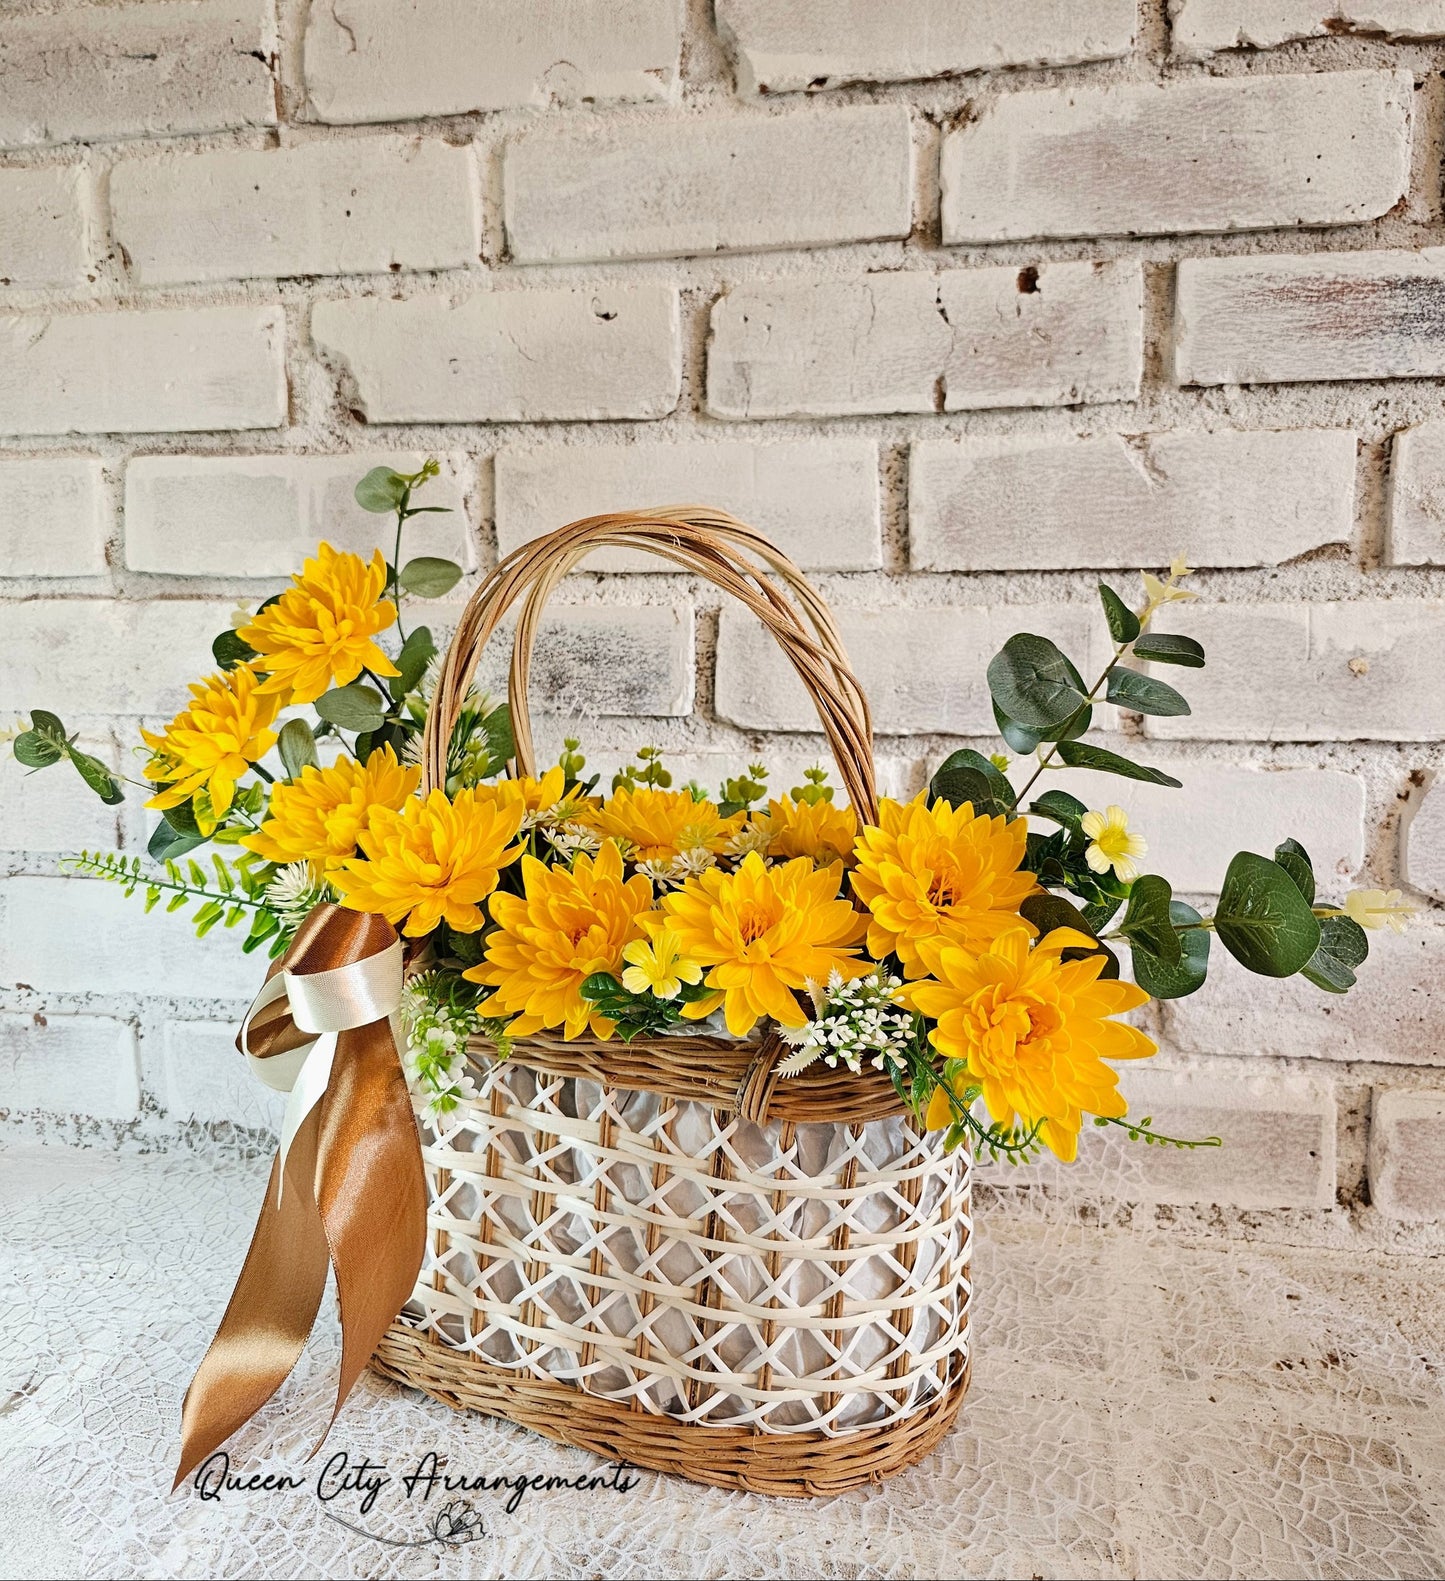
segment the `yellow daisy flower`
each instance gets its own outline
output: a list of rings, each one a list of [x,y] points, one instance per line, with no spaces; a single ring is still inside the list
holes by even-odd
[[[652,884],[640,874],[624,881],[622,855],[614,842],[605,842],[595,859],[580,854],[572,868],[549,867],[529,855],[522,858],[524,897],[499,892],[491,900],[491,913],[498,926],[489,941],[485,961],[463,973],[467,979],[490,986],[495,992],[479,1006],[483,1016],[513,1016],[507,1027],[508,1036],[525,1036],[545,1028],[562,1028],[567,1038],[576,1038],[589,1028],[598,1038],[609,1038],[616,1026],[580,995],[581,984],[594,973],[617,974],[626,947],[641,935],[641,919],[652,904]]]
[[[337,552],[323,541],[315,559],[307,559],[290,589],[238,630],[239,637],[259,653],[258,666],[270,676],[261,689],[293,703],[312,702],[332,687],[351,683],[368,667],[378,677],[395,677],[399,672],[373,639],[396,621],[396,605],[380,597],[388,576],[381,552],[377,549],[369,565],[353,554]]]
[[[801,857],[771,868],[753,851],[733,874],[714,868],[691,880],[661,901],[662,912],[645,923],[653,938],[665,928],[675,932],[685,957],[709,969],[704,982],[716,992],[683,1008],[684,1018],[701,1019],[722,1003],[730,1033],[743,1037],[766,1015],[788,1028],[804,1025],[808,1019],[795,994],[810,982],[826,983],[834,970],[847,980],[868,973],[873,963],[857,959],[853,948],[866,928],[866,921],[839,892],[842,864],[816,869],[809,858]]]
[[[768,856],[775,859],[807,856],[820,866],[841,861],[851,866],[858,821],[850,807],[836,807],[828,801],[808,802],[785,798],[769,800],[767,813],[753,814],[753,825],[766,836]]]
[[[723,817],[714,802],[694,800],[688,791],[666,791],[647,786],[622,787],[599,808],[587,810],[579,816],[601,836],[627,843],[632,861],[666,861],[698,847],[719,855],[745,821],[745,813]]]
[[[237,781],[276,744],[277,734],[272,730],[281,700],[266,693],[253,666],[239,666],[229,672],[210,676],[190,686],[192,702],[159,734],[142,729],[141,734],[154,754],[142,772],[162,788],[145,805],[163,810],[194,800],[197,823],[208,834],[231,807]]]
[[[1082,831],[1091,842],[1085,850],[1085,860],[1092,871],[1102,874],[1112,868],[1120,882],[1130,882],[1140,874],[1136,858],[1147,854],[1147,842],[1142,835],[1128,832],[1128,815],[1120,806],[1111,803],[1103,812],[1089,810],[1080,819]]]
[[[944,1056],[967,1064],[955,1083],[958,1094],[972,1083],[980,1087],[992,1119],[1008,1125],[1017,1117],[1026,1128],[1041,1120],[1040,1137],[1063,1162],[1074,1160],[1083,1113],[1120,1117],[1128,1107],[1117,1087],[1117,1074],[1103,1061],[1145,1057],[1157,1052],[1155,1043],[1139,1030],[1109,1018],[1146,1003],[1149,995],[1132,983],[1101,978],[1102,956],[1062,962],[1061,950],[1095,943],[1074,929],[1057,929],[1033,946],[1026,931],[1016,927],[976,955],[939,936],[920,941],[918,951],[932,979],[907,983],[899,995],[903,1003],[938,1022],[929,1039]],[[935,1092],[925,1120],[931,1128],[952,1123],[953,1107],[944,1091]]]
[[[975,815],[969,802],[954,808],[942,799],[927,807],[924,792],[912,801],[904,805],[886,798],[880,804],[880,824],[864,828],[855,846],[857,866],[852,876],[853,888],[872,913],[867,947],[877,961],[895,952],[909,970],[920,970],[919,942],[940,935],[967,948],[980,949],[1004,932],[1022,926],[1017,907],[1036,888],[1032,874],[1020,870],[1026,852],[1026,821]]]
[[[634,994],[650,993],[656,998],[670,1000],[677,997],[684,983],[695,986],[701,979],[702,967],[684,958],[681,941],[675,931],[663,925],[651,938],[636,939],[624,948],[623,958],[628,964],[621,974],[622,985]]]
[[[521,805],[504,808],[466,788],[450,800],[437,789],[425,799],[408,799],[400,811],[383,806],[373,807],[358,840],[363,856],[350,858],[333,871],[330,879],[349,909],[380,914],[411,936],[427,935],[443,921],[456,932],[478,932],[486,922],[480,903],[495,890],[500,870],[516,859],[522,847],[508,844],[519,832]]]
[[[326,768],[307,766],[295,781],[276,785],[271,792],[267,817],[257,833],[243,837],[242,845],[278,865],[307,860],[327,874],[356,853],[360,832],[366,827],[373,807],[384,807],[399,812],[417,789],[421,772],[419,767],[402,766],[389,746],[372,752],[364,765],[347,756]]]

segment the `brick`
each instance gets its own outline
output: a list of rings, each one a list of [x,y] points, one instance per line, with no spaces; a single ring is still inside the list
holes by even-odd
[[[511,144],[504,156],[505,225],[513,259],[523,263],[689,255],[906,237],[911,229],[911,138],[907,107],[888,105],[840,109],[824,114],[671,120],[580,127],[544,127]]]
[[[184,913],[166,914],[162,906],[147,915],[139,895],[127,899],[120,888],[105,881],[58,877],[21,876],[0,881],[0,981],[6,988],[24,984],[44,994],[163,996],[170,999],[228,1000],[249,999],[264,977],[265,962],[241,953],[237,933],[219,928],[197,940]]]
[[[1012,633],[1025,628],[1052,637],[1086,668],[1098,643],[1092,612],[1082,607],[994,606],[834,611],[850,661],[872,705],[876,733],[887,736],[927,730],[969,735],[996,733],[985,677],[987,663]],[[718,640],[715,707],[719,717],[748,730],[820,730],[817,716],[802,685],[776,642],[748,611],[724,607]]]
[[[1445,931],[1421,924],[1398,936],[1383,931],[1370,932],[1371,957],[1359,967],[1357,985],[1344,995],[1327,994],[1298,977],[1271,981],[1249,974],[1216,945],[1211,954],[1209,980],[1197,994],[1159,1005],[1166,1045],[1190,1053],[1236,1054],[1421,1065],[1445,1064],[1445,1000],[1434,988],[1445,971]],[[1339,894],[1338,888],[1322,885],[1322,894]]]
[[[1160,616],[1159,627],[1180,630],[1202,642],[1211,661],[1203,670],[1189,672],[1186,693],[1194,711],[1189,716],[1146,720],[1147,733],[1158,737],[1254,740],[1436,740],[1445,730],[1445,691],[1420,682],[1445,668],[1445,604],[1398,600],[1191,607],[1172,619]]]
[[[1132,826],[1148,840],[1146,870],[1163,874],[1180,894],[1210,894],[1218,892],[1228,865],[1243,840],[1268,855],[1285,838],[1297,838],[1309,852],[1322,886],[1356,874],[1364,860],[1365,785],[1358,777],[1338,770],[1312,768],[1265,770],[1219,766],[1193,761],[1161,762],[1157,753],[1137,754],[1185,782],[1182,790],[1153,786],[1079,770],[1050,771],[1040,788],[1062,789],[1098,809],[1114,803],[1128,811]],[[1037,827],[1050,833],[1055,826],[1039,819]],[[1187,696],[1193,692],[1190,679],[1181,683]]]
[[[91,458],[38,458],[0,461],[0,576],[93,576],[105,573],[108,515],[104,500],[101,462]]]
[[[16,602],[0,610],[5,639],[0,646],[0,695],[14,708],[48,707],[61,715],[157,715],[169,719],[187,700],[186,685],[211,667],[210,644],[216,633],[229,627],[233,604],[215,601],[181,600],[138,602],[103,599]]]
[[[527,107],[544,108],[555,100],[582,102],[617,100],[653,101],[671,98],[678,73],[680,49],[680,7],[675,0],[412,0],[404,7],[391,0],[346,0],[346,4],[310,7],[304,41],[304,69],[309,112],[325,122],[369,122]]]
[[[354,499],[354,485],[373,467],[385,465],[407,473],[416,472],[424,458],[420,454],[388,452],[322,456],[277,455],[206,457],[171,455],[136,457],[127,464],[125,483],[125,560],[131,570],[187,576],[284,577],[293,574],[322,540],[369,558],[378,545],[390,559],[394,544],[394,520],[360,510]],[[418,502],[449,509],[452,515],[419,515],[406,526],[403,556],[434,555],[452,559],[470,569],[476,565],[476,544],[467,522],[465,499],[470,464],[464,456],[442,456],[443,473],[426,486]]]
[[[868,570],[881,566],[877,447],[870,438],[821,438],[792,442],[647,443],[601,446],[556,445],[502,450],[495,460],[495,511],[499,552],[505,555],[528,540],[586,515],[697,500],[726,510],[755,527],[806,570]],[[599,550],[585,561],[587,570],[665,572],[677,569],[670,562],[643,551]]]
[[[659,284],[575,291],[513,290],[479,293],[459,299],[421,298],[400,302],[371,298],[317,303],[312,313],[312,336],[319,348],[347,366],[367,421],[506,421],[640,419],[664,416],[677,405],[681,380],[678,308],[675,290]]]
[[[1407,1222],[1429,1222],[1445,1218],[1445,1090],[1376,1089],[1373,1097],[1368,1155],[1368,1174],[1372,1204],[1388,1217]]]
[[[1239,48],[1270,48],[1289,41],[1347,33],[1382,34],[1394,40],[1445,38],[1445,0],[1331,0],[1327,5],[1318,0],[1174,0],[1171,19],[1171,42],[1175,54],[1199,60],[1214,52]]]
[[[1184,1138],[1220,1137],[1222,1147],[1179,1150],[1131,1142],[1119,1128],[1096,1129],[1086,1121],[1077,1162],[1062,1166],[1046,1156],[1022,1173],[1005,1164],[983,1165],[980,1177],[1000,1185],[1043,1185],[1069,1199],[1130,1201],[1149,1204],[1220,1205],[1248,1209],[1325,1209],[1335,1206],[1337,1101],[1331,1085],[1298,1077],[1253,1074],[1236,1061],[1220,1074],[1156,1068],[1152,1062],[1120,1068],[1120,1086],[1128,1101],[1130,1118],[1149,1118],[1158,1133]]]
[[[1038,237],[1212,232],[1359,222],[1379,217],[1404,196],[1409,181],[1411,78],[1406,72],[1333,72],[1051,90],[1002,96],[945,140],[941,157],[943,241],[973,243]]]
[[[1392,443],[1387,557],[1390,563],[1402,565],[1445,565],[1445,422],[1435,421],[1420,424],[1396,434]]]
[[[910,562],[917,570],[1066,569],[1164,565],[1182,551],[1195,566],[1275,565],[1328,543],[1347,541],[1352,532],[1356,435],[1343,429],[1293,432],[1192,432],[1057,438],[1050,436],[982,436],[914,442],[909,469]]]
[[[287,417],[287,389],[284,365],[284,320],[280,308],[250,306],[80,313],[0,318],[0,432],[15,434],[98,432],[196,431],[279,427]]]
[[[0,1110],[12,1112],[39,1111],[49,1114],[78,1114],[99,1119],[128,1120],[139,1113],[140,1091],[135,1033],[128,1023],[102,1016],[0,1014]]]
[[[185,0],[181,3],[79,4],[43,14],[8,15],[0,35],[0,79],[6,86],[0,101],[0,146],[167,135],[269,125],[276,121],[275,84],[271,63],[276,46],[271,5],[264,0]]]
[[[707,373],[707,404],[712,415],[728,418],[930,412],[1123,400],[1137,397],[1142,365],[1142,278],[1138,264],[1097,262],[949,271],[940,275],[900,272],[876,274],[849,281],[784,280],[735,286],[713,306]]]
[[[1401,826],[1401,878],[1411,887],[1445,900],[1445,792],[1439,781],[1434,781],[1420,798],[1407,807]]]
[[[43,771],[31,772],[14,759],[8,743],[0,744],[0,851],[58,854],[87,849],[114,849],[129,826],[126,808],[105,806],[70,764],[56,764]],[[113,739],[82,732],[78,745],[116,771],[122,765]],[[27,699],[13,699],[23,711],[46,700],[39,692]],[[14,719],[6,717],[7,730]]]
[[[34,169],[0,169],[0,284],[25,288],[74,285],[84,280],[89,260],[81,193],[82,172],[77,166],[63,166]]]
[[[428,139],[382,137],[302,144],[280,149],[171,154],[119,163],[110,178],[114,236],[128,255],[132,277],[140,284],[461,268],[478,261],[481,212],[471,149]]]
[[[177,1122],[229,1123],[246,1128],[279,1133],[286,1097],[258,1081],[235,1045],[237,1027],[233,1023],[186,1020],[167,1020],[160,1044],[161,1071],[148,1073],[148,1081],[157,1084],[161,1102],[170,1120]]]
[[[571,733],[587,734],[586,716],[685,716],[693,710],[695,635],[691,605],[621,607],[553,605],[542,619],[533,662],[530,692],[531,705],[539,712],[582,715]],[[512,629],[510,624],[487,647],[477,670],[477,684],[496,698],[506,697]],[[429,622],[435,632],[444,624],[440,619]]]
[[[1445,249],[1187,259],[1178,268],[1176,296],[1176,372],[1180,383],[1205,385],[1440,376],[1445,373]]]
[[[848,83],[929,79],[1008,67],[1068,65],[1123,56],[1133,47],[1137,0],[1096,0],[1084,7],[1071,0],[977,0],[964,11],[950,0],[894,0],[884,7],[869,0],[717,0],[715,11],[720,32],[736,55],[739,90],[749,95],[825,89]]]

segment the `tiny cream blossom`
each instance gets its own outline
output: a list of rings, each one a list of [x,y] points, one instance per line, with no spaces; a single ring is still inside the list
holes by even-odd
[[[1369,929],[1389,928],[1397,934],[1405,931],[1407,920],[1417,908],[1402,903],[1402,895],[1400,890],[1356,889],[1345,895],[1344,913],[1360,926]]]
[[[765,856],[771,843],[771,835],[763,826],[750,821],[735,832],[725,847],[725,854],[740,859],[755,851]]]
[[[267,885],[262,896],[264,905],[280,919],[283,932],[292,934],[316,904],[334,898],[329,886],[323,881],[318,880],[308,862],[297,861],[280,868]]]
[[[578,822],[568,821],[546,831],[547,838],[558,855],[569,861],[580,853],[595,854],[600,848],[600,836],[593,830]]]
[[[879,967],[866,976],[846,983],[834,970],[825,989],[812,982],[806,984],[815,1006],[815,1018],[800,1028],[782,1030],[781,1035],[795,1050],[777,1066],[781,1075],[794,1076],[821,1058],[831,1069],[842,1065],[855,1074],[861,1073],[865,1058],[874,1070],[883,1071],[889,1058],[901,1064],[915,1035],[914,1014],[898,1005],[896,997],[902,981]]]
[[[1146,854],[1148,847],[1143,835],[1129,832],[1127,814],[1120,806],[1111,804],[1104,811],[1090,810],[1080,820],[1081,831],[1091,840],[1085,851],[1086,862],[1092,871],[1102,874],[1112,869],[1120,882],[1131,882],[1140,872],[1136,859]]]

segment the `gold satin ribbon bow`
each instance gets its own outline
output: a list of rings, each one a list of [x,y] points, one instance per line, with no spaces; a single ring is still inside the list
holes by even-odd
[[[266,1084],[290,1094],[280,1144],[252,1242],[226,1312],[186,1395],[182,1410],[181,1455],[174,1488],[271,1398],[296,1364],[318,1314],[329,1265],[335,1268],[343,1348],[336,1402],[315,1454],[380,1339],[410,1296],[425,1253],[427,1189],[413,1109],[399,1057],[395,1017],[402,990],[402,946],[393,928],[382,917],[322,904],[310,913],[247,1012],[237,1042]]]

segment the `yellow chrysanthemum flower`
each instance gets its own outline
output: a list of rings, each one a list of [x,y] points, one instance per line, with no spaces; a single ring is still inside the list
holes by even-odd
[[[476,787],[479,791],[494,798],[499,806],[521,805],[523,813],[521,826],[524,830],[548,816],[557,821],[576,816],[581,806],[580,787],[574,786],[570,793],[565,793],[565,772],[559,764],[550,769],[539,779],[524,777],[500,780]]]
[[[852,876],[853,888],[873,914],[867,942],[870,953],[879,960],[894,951],[910,971],[920,970],[920,941],[941,935],[966,948],[981,949],[1002,933],[1022,926],[1017,907],[1036,888],[1033,876],[1020,868],[1026,852],[1026,821],[976,815],[968,802],[955,808],[941,798],[929,807],[924,793],[905,805],[885,798],[880,805],[879,825],[864,827],[855,846],[857,866]]]
[[[696,1020],[722,1004],[730,1032],[744,1036],[766,1015],[787,1027],[803,1026],[809,1018],[794,994],[809,982],[826,983],[834,970],[849,979],[870,972],[873,963],[857,959],[853,948],[866,928],[866,921],[839,892],[842,864],[817,869],[803,856],[771,868],[753,851],[733,874],[715,868],[687,881],[680,890],[662,899],[662,913],[646,921],[648,932],[655,937],[665,927],[675,932],[685,957],[709,969],[704,982],[716,992],[683,1008],[683,1016]]]
[[[1117,1087],[1117,1074],[1103,1061],[1144,1057],[1157,1052],[1153,1041],[1137,1029],[1109,1018],[1147,1003],[1148,995],[1134,984],[1101,978],[1102,955],[1064,962],[1061,950],[1092,946],[1095,941],[1072,929],[1056,929],[1033,946],[1025,930],[1016,928],[995,940],[984,953],[974,954],[939,936],[921,941],[917,949],[933,979],[908,983],[900,993],[902,1002],[937,1022],[929,1041],[948,1058],[966,1062],[967,1074],[956,1081],[958,1091],[977,1083],[993,1120],[1009,1125],[1016,1116],[1026,1128],[1041,1120],[1040,1138],[1065,1162],[1074,1160],[1083,1113],[1120,1117],[1128,1108]],[[936,1091],[925,1119],[930,1128],[951,1124],[954,1110],[945,1093]]]
[[[1116,804],[1110,804],[1105,811],[1089,810],[1080,819],[1082,831],[1091,842],[1085,850],[1086,862],[1092,871],[1102,874],[1112,868],[1120,882],[1130,882],[1140,874],[1136,858],[1147,854],[1147,842],[1143,836],[1129,831],[1127,812]]]
[[[766,836],[768,857],[788,859],[805,855],[820,865],[842,862],[851,866],[857,831],[857,819],[850,807],[836,807],[828,801],[808,802],[785,797],[769,800],[767,812],[753,815],[753,824]]]
[[[276,785],[271,792],[267,817],[257,833],[244,837],[241,843],[267,860],[281,864],[305,860],[327,874],[356,853],[359,836],[375,806],[400,811],[419,786],[420,767],[402,766],[389,746],[372,752],[363,766],[348,756],[325,768],[306,766],[297,780]]]
[[[140,733],[154,754],[142,772],[162,788],[145,805],[162,811],[198,797],[195,814],[202,831],[208,834],[231,807],[237,780],[275,745],[278,735],[272,730],[281,700],[265,694],[255,668],[242,665],[225,674],[212,675],[190,686],[192,702],[159,734],[144,730]]]
[[[312,702],[333,686],[349,685],[367,667],[377,676],[394,677],[400,672],[372,639],[396,621],[396,605],[380,597],[387,580],[386,564],[378,549],[368,564],[352,553],[338,552],[324,541],[281,597],[240,628],[237,635],[259,653],[258,666],[270,676],[261,689],[293,703]]]
[[[700,848],[720,854],[746,819],[742,813],[723,818],[714,802],[696,801],[688,791],[666,791],[647,786],[622,787],[601,806],[582,813],[579,817],[603,837],[627,843],[632,861],[667,861],[687,851]]]
[[[670,928],[664,926],[656,930],[653,937],[634,940],[623,950],[623,958],[628,964],[621,974],[622,985],[634,994],[650,993],[657,998],[670,1001],[678,996],[684,983],[695,986],[701,979],[702,967],[684,958],[680,937]]]
[[[520,803],[506,808],[465,788],[450,800],[438,789],[424,799],[409,799],[400,811],[374,806],[358,842],[365,857],[350,858],[332,873],[331,880],[349,909],[379,913],[395,926],[406,919],[403,932],[412,937],[429,933],[442,921],[459,933],[477,932],[486,922],[480,903],[495,890],[501,869],[516,859],[522,847],[508,844],[517,834],[521,818]]]
[[[493,987],[494,993],[479,1006],[483,1015],[513,1017],[506,1028],[509,1036],[524,1036],[545,1028],[562,1028],[566,1037],[575,1038],[588,1028],[599,1038],[609,1038],[616,1026],[580,995],[580,985],[593,973],[617,974],[626,947],[641,935],[641,918],[652,905],[652,883],[640,874],[624,881],[622,855],[614,842],[605,842],[595,859],[580,854],[572,868],[550,867],[528,855],[522,861],[525,897],[499,893],[491,900],[491,912],[499,928],[490,938],[485,961],[462,974],[470,980]]]

